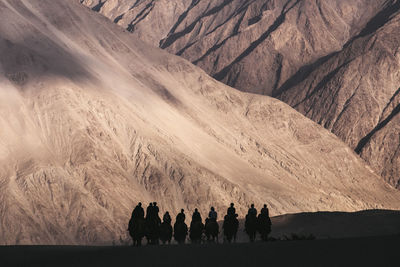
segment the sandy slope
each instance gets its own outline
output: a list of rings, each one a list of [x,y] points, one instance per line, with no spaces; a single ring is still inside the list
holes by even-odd
[[[157,199],[163,211],[167,209],[174,214],[181,206],[191,211],[197,206],[204,212],[213,204],[220,211],[233,200],[242,216],[250,202],[269,204],[273,215],[291,212],[325,210],[356,210],[368,208],[399,208],[400,193],[381,181],[348,147],[326,130],[277,100],[239,92],[212,79],[199,69],[184,60],[143,44],[105,18],[81,6],[79,1],[21,0],[1,0],[0,5],[0,186],[0,243],[6,244],[97,244],[117,242],[126,236],[126,224],[132,208],[140,200],[146,202]]]

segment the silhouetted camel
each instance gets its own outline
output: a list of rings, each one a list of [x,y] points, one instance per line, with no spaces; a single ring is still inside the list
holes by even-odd
[[[149,244],[153,244],[154,245],[158,244],[159,240],[159,230],[160,225],[158,220],[155,218],[153,219],[147,219],[145,224],[146,228],[146,237],[148,241]]]
[[[251,243],[252,242],[254,241],[256,237],[257,227],[257,217],[256,217],[253,215],[248,214],[247,216],[246,214],[245,227],[245,231],[249,237]]]
[[[142,239],[145,235],[145,220],[141,218],[139,218],[135,220],[131,219],[129,222],[128,230],[131,237],[133,241],[133,246],[141,246]]]
[[[172,227],[170,223],[164,221],[160,226],[160,239],[163,244],[167,244],[166,243],[170,244],[172,237],[173,231]]]
[[[257,229],[261,236],[261,238],[263,241],[267,241],[268,239],[268,235],[270,234],[271,230],[271,221],[268,215],[266,214],[259,214],[257,221],[258,225]]]
[[[183,221],[177,221],[174,225],[174,239],[180,244],[185,243],[186,237],[188,232],[188,228],[185,222]]]
[[[224,235],[227,241],[231,244],[232,240],[236,241],[236,236],[239,224],[239,222],[236,217],[237,217],[236,213],[235,216],[230,216],[226,215],[224,218],[223,229]]]
[[[207,241],[217,242],[218,244],[219,227],[218,223],[213,219],[211,219],[207,218],[206,221],[205,228],[205,232],[207,239]]]
[[[201,221],[195,220],[197,221],[192,221],[190,228],[190,236],[189,234],[192,243],[200,243],[202,239],[202,235],[204,230],[204,225]]]

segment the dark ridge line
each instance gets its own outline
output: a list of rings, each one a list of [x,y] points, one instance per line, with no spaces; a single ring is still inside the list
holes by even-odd
[[[396,96],[400,94],[400,88],[398,89],[397,89],[395,93],[392,96],[383,110],[382,113],[381,118],[382,116],[388,108],[390,105],[394,100]]]
[[[295,105],[294,104],[293,108],[297,108],[299,105],[303,103],[308,99],[313,96],[322,89],[325,85],[331,81],[334,76],[344,67],[353,61],[353,59],[349,59],[351,60],[345,62],[331,71],[325,75],[324,76],[323,78],[311,91],[309,90],[303,100],[302,100]],[[311,90],[311,85],[310,88]]]
[[[257,40],[253,41],[247,49],[243,52],[233,61],[219,72],[213,75],[213,78],[218,79],[216,80],[222,81],[228,74],[228,73],[234,65],[242,60],[257,48],[261,43],[267,39],[269,35],[277,29],[284,21],[287,13],[302,0],[298,0],[286,11],[284,11],[289,3],[292,1],[290,0],[287,2],[283,8],[281,13],[274,22],[268,29],[268,30],[261,35]]]
[[[344,113],[348,108],[350,103],[354,97],[357,93],[360,87],[360,84],[361,78],[357,87],[353,92],[351,96],[348,98],[343,106],[341,111],[338,116],[337,116],[335,121],[332,126],[332,129],[335,129],[338,122],[340,120]]]
[[[281,78],[282,69],[283,55],[279,53],[278,52],[277,59],[279,61],[278,68],[277,73],[276,71],[277,77],[276,75],[276,80],[273,87],[274,89],[272,90],[275,90],[278,86],[279,82]],[[266,89],[263,89],[263,94],[265,94],[264,90]]]
[[[211,34],[228,22],[230,20],[235,17],[239,15],[243,12],[247,12],[249,6],[258,0],[252,0],[251,2],[247,1],[240,6],[236,11],[223,22],[215,27],[212,31],[208,32],[205,36],[207,36],[210,34]]]
[[[151,12],[154,7],[154,0],[151,1],[151,2],[146,5],[144,9],[142,9],[140,13],[135,17],[127,27],[127,29],[129,32],[133,32],[136,25],[145,18],[146,18],[149,13]],[[147,13],[144,12],[148,11],[147,12]]]
[[[215,6],[209,10],[205,12],[202,16],[202,18],[205,17],[215,14],[221,10],[226,6],[232,2],[234,0],[224,0],[224,1],[221,5],[217,6]]]
[[[106,0],[103,2],[100,1],[102,0],[99,0],[98,4],[93,7],[92,10],[98,12],[100,12],[101,9],[106,2]]]
[[[141,0],[135,0],[137,1],[133,4],[134,5],[130,7],[129,10],[131,10],[136,7],[137,7]]]
[[[363,37],[372,33],[376,31],[380,28],[384,26],[385,24],[391,20],[391,16],[395,13],[400,10],[400,1],[397,1],[396,3],[388,5],[388,6],[378,13],[367,23],[365,27],[356,37],[357,38]]]
[[[114,21],[112,22],[117,23],[123,18],[124,14],[122,14],[118,16],[114,19]]]
[[[190,5],[179,17],[177,21],[170,30],[168,34],[167,33],[167,37],[175,33],[175,31],[182,22],[187,16],[190,11],[201,1],[199,0],[192,0],[191,4]],[[166,40],[165,38],[161,40],[160,41],[159,47],[161,47],[161,49],[163,45]]]
[[[257,15],[253,17],[248,20],[248,26],[254,25],[255,24],[261,20],[262,16],[262,14],[258,14],[260,15]]]
[[[361,139],[355,149],[356,154],[360,154],[365,146],[369,143],[372,137],[389,123],[394,117],[400,113],[400,104],[398,104],[392,111],[390,115],[384,120],[377,125],[370,133]]]
[[[236,74],[232,73],[233,72],[229,73],[227,81],[228,84],[236,84],[238,80],[240,75],[240,71],[236,72]]]
[[[329,23],[322,10],[320,2],[322,1],[318,0],[317,2],[319,3],[316,3],[318,7],[319,13],[321,17],[324,22],[325,26],[328,26],[329,24]]]
[[[235,36],[239,33],[239,28],[245,16],[245,13],[243,13],[241,17],[238,21],[234,28],[233,33],[229,36],[219,43],[214,45],[209,49],[208,49],[206,53],[196,60],[191,63],[196,64],[201,61],[213,52],[217,50],[223,45],[231,38]]]
[[[338,88],[335,92],[335,93],[331,99],[329,107],[325,110],[324,115],[325,116],[321,116],[319,124],[322,125],[322,120],[326,118],[327,119],[323,125],[327,130],[330,126],[330,125],[334,123],[334,118],[329,118],[328,115],[329,112],[336,103],[336,107],[338,106],[336,102],[335,101],[337,98],[339,94],[340,90]]]
[[[272,92],[272,97],[279,98],[279,96],[290,89],[294,86],[304,81],[311,73],[315,71],[315,69],[319,67],[338,54],[341,51],[337,51],[330,54],[329,54],[318,59],[314,62],[310,64],[305,65],[299,68],[299,70],[287,80],[283,83],[281,87],[277,89]]]
[[[268,6],[268,2],[265,2],[262,6],[260,10],[260,13],[257,15],[253,17],[248,20],[248,26],[254,25],[255,24],[261,20],[262,18],[262,14],[266,9],[267,11]]]
[[[197,41],[194,41],[187,45],[176,53],[176,55],[181,56],[185,51],[187,49],[193,46],[196,42]]]
[[[176,33],[175,32],[175,31],[178,27],[184,20],[192,9],[201,1],[199,0],[192,0],[191,4],[190,5],[179,17],[177,21],[170,30],[168,34],[167,33],[167,37],[161,40],[160,39],[159,47],[162,48],[163,48],[164,44],[169,37],[170,36]]]
[[[215,69],[219,62],[220,55],[218,53],[217,56],[213,64],[213,69]]]
[[[346,62],[334,70],[324,77],[324,79],[320,82],[318,84],[310,95],[311,96],[306,96],[306,98],[301,102],[303,103],[318,92],[320,92],[323,87],[332,80],[332,78],[346,65],[348,64],[353,60]],[[322,125],[323,120],[331,109],[334,103],[335,98],[338,94],[340,90],[338,89],[337,89],[334,94],[332,98],[328,108],[324,110],[324,116],[321,116],[318,122],[318,124]],[[314,107],[316,103],[315,99],[308,109],[305,115],[306,116],[310,118],[312,118],[315,112]],[[327,120],[323,126],[328,129],[327,125],[333,121],[331,120]],[[328,98],[324,98],[322,104],[325,104],[328,100]],[[311,111],[313,115],[309,116],[309,114]],[[300,103],[299,103],[295,106],[297,107]]]
[[[251,1],[253,2],[247,2],[244,4],[223,22],[217,26],[209,32],[204,35],[207,36],[211,34],[224,25],[233,18],[239,15],[240,15],[240,13],[244,12],[238,22],[235,26],[233,30],[233,33],[219,43],[214,45],[210,48],[207,51],[204,55],[197,59],[192,62],[193,64],[197,64],[198,62],[202,60],[211,53],[215,51],[221,47],[227,40],[235,36],[239,33],[239,29],[249,5],[255,2],[255,0]],[[177,55],[182,55],[184,51],[194,44],[193,42],[190,46],[186,46],[185,48],[181,49]]]
[[[340,51],[336,51],[329,54],[320,58],[313,63],[303,66],[293,75],[278,89],[272,92],[272,97],[278,98],[286,91],[287,91],[297,84],[302,82],[311,75],[311,73],[315,71],[315,69],[319,67],[325,63],[330,59],[346,49],[348,47],[357,39],[365,36],[369,34],[374,32],[373,29],[376,30],[384,26],[390,19],[382,21],[383,18],[389,14],[389,16],[400,10],[400,1],[398,1],[394,4],[389,4],[384,10],[380,12],[371,19],[360,33],[347,41],[343,46],[343,47]],[[375,22],[378,25],[374,25]]]
[[[203,18],[214,14],[221,10],[233,0],[224,0],[224,1],[221,5],[214,7],[208,11],[198,17],[188,26],[183,30],[179,32],[174,33],[168,36],[167,38],[160,41],[160,48],[164,49],[167,48],[180,38],[191,32],[194,28],[197,23]]]

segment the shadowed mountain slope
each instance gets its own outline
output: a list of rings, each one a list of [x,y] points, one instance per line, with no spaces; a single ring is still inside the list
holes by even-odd
[[[81,0],[82,3],[101,13],[145,41],[189,60],[217,79],[240,90],[269,95],[296,72],[299,68],[341,48],[353,35],[360,31],[365,24],[383,5],[387,0],[370,1],[366,0],[345,1],[341,0],[328,1],[314,0],[250,0],[182,0],[174,1],[162,0],[158,1],[144,0],[133,1],[129,0]]]
[[[375,16],[358,35],[348,42],[342,51],[330,55],[325,62],[321,62],[316,66],[310,68],[311,72],[300,72],[278,90],[276,96],[289,104],[310,118],[333,132],[353,148],[362,158],[366,160],[375,171],[396,187],[400,188],[400,53],[400,1],[393,1],[390,5]]]
[[[251,201],[259,206],[266,201],[274,215],[290,212],[325,210],[339,210],[350,211],[371,208],[400,209],[400,193],[379,179],[353,151],[332,134],[279,100],[240,92],[214,80],[202,71],[185,60],[149,46],[98,14],[81,6],[80,1],[26,0],[0,0],[0,244],[109,244],[126,238],[126,226],[132,209],[138,201],[148,202],[155,200],[160,203],[161,211],[169,210],[173,214],[182,207],[191,212],[197,206],[203,213],[213,204],[221,214],[229,202],[236,202],[238,213],[243,215]]]

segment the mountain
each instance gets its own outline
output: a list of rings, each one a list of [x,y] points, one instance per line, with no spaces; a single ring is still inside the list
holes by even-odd
[[[400,187],[399,92],[398,21],[399,1],[393,0],[314,1],[274,0],[267,1],[217,0],[146,1],[82,0],[84,4],[108,17],[143,40],[189,60],[217,79],[240,90],[277,97],[334,133],[358,153],[377,173],[394,186]]]
[[[379,174],[395,187],[400,188],[400,64],[400,0],[389,5],[375,16],[358,35],[351,39],[341,51],[329,55],[323,60],[316,63],[310,68],[305,68],[296,75],[283,86],[276,96],[289,104],[305,115],[333,132],[353,148]]]
[[[297,0],[253,0],[249,1],[239,0],[182,0],[174,1],[162,0],[158,1],[150,0],[81,0],[82,3],[99,12],[145,41],[189,60],[220,81],[243,91],[270,95],[302,67],[332,52],[340,50],[347,40],[359,31],[363,26],[387,0],[370,1],[366,0],[345,1],[341,0],[327,1],[315,0],[311,1]]]
[[[196,206],[203,214],[214,204],[221,216],[230,202],[235,202],[239,213],[242,217],[252,201],[258,206],[267,202],[273,215],[294,212],[329,210],[351,211],[371,208],[396,209],[400,207],[400,193],[382,181],[358,156],[333,134],[280,101],[269,97],[243,93],[214,80],[200,69],[183,59],[148,45],[102,16],[81,5],[80,1],[28,0],[0,0],[0,244],[111,244],[127,238],[126,228],[132,209],[139,202],[158,201],[162,212],[169,210],[174,216],[183,206],[190,214]]]

